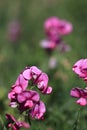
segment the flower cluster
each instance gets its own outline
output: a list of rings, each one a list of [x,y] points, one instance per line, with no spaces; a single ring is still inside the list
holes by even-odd
[[[62,44],[63,49],[65,46],[66,46],[63,41],[62,38],[62,36],[70,34],[72,32],[73,28],[71,23],[65,20],[59,19],[60,18],[53,16],[55,17],[51,17],[47,19],[44,23],[44,30],[47,38],[45,39],[47,40],[42,40],[40,44],[41,46],[42,47],[49,50],[53,50],[58,46],[56,45]]]
[[[13,84],[9,93],[8,92],[8,97],[10,101],[10,107],[17,108],[21,114],[24,113],[29,113],[27,114],[28,118],[29,116],[35,119],[43,119],[44,117],[44,113],[46,112],[46,108],[44,103],[45,102],[41,101],[39,93],[35,90],[31,89],[35,87],[36,87],[40,90],[42,94],[50,94],[52,91],[52,87],[50,86],[48,86],[48,79],[49,81],[47,74],[43,72],[35,66],[30,66],[32,67],[26,67],[19,75],[15,83],[16,84]],[[6,116],[8,120],[11,120],[9,121],[14,123],[8,123],[8,127],[12,127],[14,129],[12,130],[19,130],[20,126],[21,127],[29,128],[30,126],[31,125],[27,125],[27,123],[23,121],[20,122],[16,121],[16,119],[11,115],[7,114]],[[27,89],[28,85],[31,88]],[[16,126],[16,129],[15,128]]]
[[[75,88],[73,88],[70,92],[70,94],[72,97],[79,98],[76,102],[78,104],[82,106],[86,106],[87,104],[87,86],[85,89],[77,87]],[[74,64],[74,65],[72,69],[73,69],[74,72],[78,75],[79,75],[80,78],[83,78],[84,81],[87,82],[87,59],[82,59],[78,61]]]

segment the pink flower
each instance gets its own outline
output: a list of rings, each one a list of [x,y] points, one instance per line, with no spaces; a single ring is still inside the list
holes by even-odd
[[[20,74],[17,79],[15,83],[16,86],[21,86],[22,90],[25,90],[27,88],[28,84],[28,80],[25,79],[22,74]]]
[[[40,46],[43,48],[52,50],[56,48],[57,44],[56,42],[49,40],[43,40],[40,42]]]
[[[73,29],[72,24],[69,22],[65,20],[60,20],[59,26],[58,27],[58,31],[60,35],[67,35],[71,33]]]
[[[50,94],[52,91],[52,87],[49,87],[48,84],[48,79],[49,81],[47,74],[46,73],[42,73],[35,81],[35,84],[37,84],[37,86],[42,93],[45,94]]]
[[[51,17],[47,19],[44,23],[44,29],[47,36],[49,40],[51,40],[55,42],[59,41],[61,38],[60,34],[58,32],[58,27],[60,23],[60,20],[56,17]]]
[[[84,79],[84,81],[87,81],[87,59],[82,59],[78,61],[74,64],[73,69],[73,70],[78,76],[79,74],[79,77]]]
[[[73,29],[72,24],[69,22],[65,20],[60,19],[56,17],[51,17],[47,19],[44,23],[44,28],[45,32],[48,37],[49,38],[54,41],[58,43],[57,40],[58,42],[60,38],[61,40],[61,35],[66,35],[71,33]]]
[[[8,94],[8,98],[11,99],[15,99],[15,94],[18,94],[25,90],[26,90],[26,89],[28,85],[28,80],[24,79],[23,75],[21,74],[20,74],[17,79],[14,85],[12,85],[12,87],[9,93]]]
[[[70,95],[75,98],[80,98],[75,102],[78,104],[82,106],[86,106],[87,104],[87,89],[78,88],[77,86],[77,88],[73,88],[70,92]]]
[[[23,121],[17,121],[14,116],[10,115],[11,114],[6,114],[6,118],[8,121],[8,123],[7,128],[11,128],[13,130],[18,130],[22,127],[25,128],[30,128],[30,125],[27,123]]]
[[[41,101],[37,103],[36,103],[34,107],[29,113],[32,117],[32,118],[39,119],[43,119],[44,113],[46,112],[46,108],[44,103]]]
[[[32,78],[35,79],[40,75],[42,71],[35,66],[31,66],[33,67],[26,67],[24,71],[22,72],[23,76],[26,80],[31,80]]]
[[[24,91],[21,93],[17,95],[17,99],[15,100],[17,100],[18,108],[20,111],[28,110],[33,108],[34,104],[37,104],[35,103],[39,102],[40,98],[39,94],[35,91],[31,90],[27,90],[25,91]]]

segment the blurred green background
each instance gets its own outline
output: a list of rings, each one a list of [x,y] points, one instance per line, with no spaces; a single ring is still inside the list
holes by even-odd
[[[45,102],[47,109],[45,116],[45,121],[32,121],[32,124],[30,130],[68,130],[73,129],[75,120],[76,120],[76,116],[79,106],[75,104],[75,100],[70,97],[70,89],[77,86],[82,87],[86,87],[86,84],[77,75],[73,73],[72,68],[73,64],[78,60],[82,58],[87,58],[87,0],[81,0],[78,1],[74,0],[0,0],[0,115],[3,116],[6,112],[15,113],[13,109],[8,106],[9,102],[7,96],[8,93],[12,85],[16,80],[16,79],[19,74],[26,66],[30,66],[34,65],[36,66],[48,74],[49,78],[49,85],[53,86],[53,91],[51,95],[47,96],[42,96],[42,100]],[[65,19],[69,21],[73,24],[73,32],[69,35],[62,38],[67,44],[71,46],[71,51],[65,53],[61,53],[56,49],[52,54],[52,56],[57,57],[58,66],[54,69],[49,68],[48,63],[50,57],[46,53],[40,46],[39,44],[42,39],[45,39],[45,36],[43,28],[43,24],[46,19],[52,16],[56,16],[61,19]],[[16,42],[12,42],[7,38],[8,32],[8,26],[10,22],[15,20],[20,22],[21,28],[21,33],[20,37]],[[81,110],[80,115],[79,126],[79,130],[87,130],[87,108],[85,107]]]

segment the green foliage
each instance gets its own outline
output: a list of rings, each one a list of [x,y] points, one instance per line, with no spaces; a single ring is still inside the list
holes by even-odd
[[[87,58],[87,21],[87,0],[81,0],[78,1],[74,0],[14,0],[16,1],[10,0],[1,0],[0,3],[0,115],[4,116],[4,113],[8,112],[12,112],[16,114],[13,110],[10,110],[9,105],[8,107],[9,102],[7,98],[8,91],[9,91],[11,86],[15,81],[20,72],[27,66],[35,65],[39,68],[46,72],[49,76],[49,84],[53,87],[53,91],[52,95],[46,97],[42,96],[43,99],[47,106],[47,110],[44,121],[32,121],[32,124],[30,130],[69,130],[73,128],[74,123],[76,114],[79,106],[75,104],[75,100],[70,97],[69,93],[71,88],[77,86],[84,87],[85,85],[82,79],[78,78],[78,76],[73,73],[72,68],[73,64],[78,60],[82,58]],[[49,57],[45,52],[39,45],[40,40],[45,39],[43,27],[44,20],[51,16],[58,16],[59,18],[66,19],[72,23],[74,28],[71,34],[63,38],[64,41],[71,46],[71,52],[61,53],[57,50],[54,51],[52,55],[56,57],[58,61],[58,65],[57,65],[56,69],[50,69],[48,65]],[[15,19],[21,22],[21,36],[18,41],[14,43],[10,42],[7,38],[7,27],[10,21]],[[87,130],[87,125],[86,121],[87,119],[87,109],[85,106],[81,112],[80,120],[79,125],[79,130]]]

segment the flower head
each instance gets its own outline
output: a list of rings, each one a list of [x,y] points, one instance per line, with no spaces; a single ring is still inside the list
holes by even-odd
[[[35,107],[28,113],[33,117],[31,118],[39,119],[43,119],[44,114],[46,111],[46,109],[45,104],[41,101],[37,103],[33,106]]]
[[[30,125],[27,123],[23,121],[17,121],[13,115],[7,114],[6,113],[6,118],[8,121],[7,128],[12,128],[12,130],[18,130],[22,127],[26,128],[30,128]]]
[[[77,88],[79,87],[71,89],[70,94],[71,96],[75,98],[80,98],[75,102],[78,104],[82,106],[86,106],[87,104],[87,89]]]
[[[87,81],[87,59],[81,59],[79,60],[75,63],[73,67],[73,71],[78,75],[79,75],[79,77],[84,79],[84,81]]]
[[[50,39],[56,42],[60,40],[58,39],[61,39],[61,36],[64,35],[70,34],[72,32],[73,28],[71,23],[65,20],[60,19],[57,17],[51,17],[47,19],[46,20],[44,23],[44,28],[45,32],[49,39]]]

